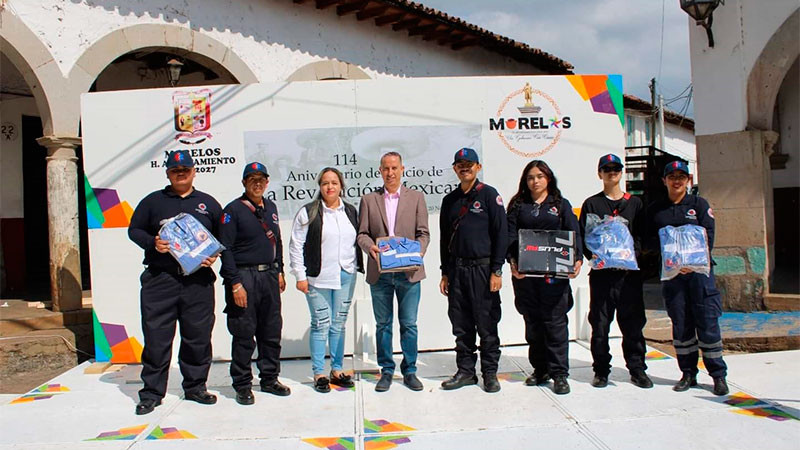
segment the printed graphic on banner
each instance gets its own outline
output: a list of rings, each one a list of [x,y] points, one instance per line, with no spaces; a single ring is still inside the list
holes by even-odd
[[[177,91],[173,93],[172,99],[174,111],[174,120],[175,130],[179,132],[175,137],[176,140],[182,143],[191,145],[200,143],[213,136],[208,131],[211,126],[211,92],[208,88],[194,91]]]
[[[488,124],[490,131],[494,131],[507,149],[516,154],[528,158],[541,156],[549,151],[557,145],[565,131],[570,129],[573,125],[572,120],[568,113],[562,110],[551,95],[541,90],[533,88],[527,81],[523,87],[508,94],[497,109],[494,117],[490,117]]]
[[[481,126],[465,126],[370,127],[366,128],[328,128],[297,130],[253,131],[243,133],[246,161],[258,161],[265,164],[270,174],[270,184],[266,197],[277,202],[280,217],[292,217],[306,203],[312,200],[318,193],[317,176],[322,169],[329,166],[341,170],[345,181],[344,195],[352,202],[358,203],[360,197],[382,187],[383,183],[379,168],[381,155],[394,150],[402,155],[405,170],[403,176],[404,185],[424,193],[429,212],[438,213],[443,197],[458,185],[458,180],[452,168],[452,156],[459,148],[468,147],[475,149],[481,155]]]

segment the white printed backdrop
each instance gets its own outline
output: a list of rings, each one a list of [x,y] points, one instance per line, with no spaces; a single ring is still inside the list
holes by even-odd
[[[315,194],[315,177],[324,166],[338,167],[346,176],[348,200],[357,205],[360,194],[382,186],[378,169],[380,154],[398,150],[404,157],[406,185],[425,191],[430,213],[431,245],[425,259],[428,278],[423,281],[419,317],[420,349],[450,348],[454,345],[444,297],[439,293],[438,210],[442,196],[458,182],[451,168],[453,153],[464,146],[477,149],[484,164],[480,179],[496,187],[506,201],[515,192],[523,166],[533,158],[545,159],[554,170],[564,195],[577,209],[585,198],[601,189],[595,163],[602,154],[614,153],[624,158],[624,132],[611,97],[597,86],[600,75],[397,79],[284,83],[92,93],[82,96],[83,161],[88,184],[98,193],[114,190],[119,201],[134,208],[145,195],[168,184],[162,165],[166,152],[177,149],[191,149],[199,168],[194,187],[213,195],[223,206],[242,193],[241,174],[245,163],[255,160],[265,163],[271,176],[267,195],[278,203],[284,244],[288,244],[291,221],[297,210]],[[92,288],[95,314],[112,348],[119,339],[119,324],[128,336],[142,342],[139,309],[139,278],[143,252],[127,238],[127,231],[107,199],[100,202],[107,222],[89,229]],[[294,289],[295,280],[287,271],[287,289],[283,296],[283,357],[308,355],[309,317],[305,297]],[[356,333],[367,351],[374,349],[374,325],[368,287],[361,276],[347,328],[347,352],[353,351]],[[523,322],[513,306],[513,293],[507,269],[502,290],[503,318],[499,327],[503,344],[524,343]],[[570,316],[571,336],[585,335],[588,292],[585,273],[573,282],[577,303]],[[217,285],[217,321],[212,339],[215,359],[230,359],[230,339],[224,321],[221,281]],[[620,77],[608,76],[608,91],[622,92]],[[399,350],[397,326],[394,346]],[[526,100],[526,82],[531,86]]]

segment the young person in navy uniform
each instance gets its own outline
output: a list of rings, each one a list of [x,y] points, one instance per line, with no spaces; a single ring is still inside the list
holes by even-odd
[[[459,188],[446,195],[442,202],[440,220],[440,243],[442,278],[440,282],[440,292],[448,297],[448,313],[456,340],[456,361],[458,369],[456,374],[442,383],[443,389],[450,390],[477,383],[476,368],[476,331],[480,338],[481,369],[486,392],[498,392],[501,388],[496,376],[500,355],[500,343],[497,326],[501,317],[501,311],[499,291],[502,285],[502,267],[507,247],[507,224],[502,198],[494,188],[479,181],[477,175],[482,167],[475,149],[461,148],[454,156],[453,168],[461,183]]]
[[[673,342],[682,376],[673,389],[680,392],[697,385],[697,366],[699,349],[703,350],[702,355],[705,366],[714,381],[713,394],[726,395],[729,391],[726,381],[727,367],[722,357],[723,349],[719,320],[722,312],[721,296],[715,285],[712,262],[712,271],[708,276],[685,269],[673,279],[662,282],[662,291],[668,314],[672,322]],[[669,196],[648,206],[648,233],[653,246],[659,251],[658,231],[665,226],[677,227],[688,224],[703,226],[707,231],[709,254],[713,248],[715,228],[713,212],[707,201],[701,197],[686,193],[691,178],[687,164],[682,161],[673,161],[665,167],[663,180]]]
[[[232,337],[231,361],[230,372],[238,404],[253,405],[251,360],[254,351],[258,346],[258,365],[261,391],[281,396],[290,396],[290,388],[279,382],[282,322],[280,294],[286,289],[283,270],[282,245],[277,208],[274,202],[263,197],[268,185],[269,177],[266,167],[258,162],[247,163],[243,171],[244,194],[230,202],[223,211],[220,229],[220,241],[228,249],[222,253],[222,267],[221,272],[225,286],[227,325]]]
[[[643,330],[646,320],[643,297],[643,280],[640,270],[602,269],[592,269],[589,274],[590,293],[591,297],[588,319],[592,328],[591,345],[594,375],[592,386],[599,388],[607,386],[611,365],[609,342],[609,331],[615,312],[622,335],[622,345],[623,353],[633,384],[641,388],[650,388],[654,385],[646,373],[645,355],[646,348]],[[633,238],[636,252],[640,251],[645,209],[640,199],[621,190],[623,164],[620,158],[612,153],[599,158],[598,167],[598,177],[603,181],[603,191],[586,199],[581,207],[580,218],[581,235],[585,238],[586,219],[588,214],[596,214],[601,220],[606,216],[619,216],[627,220],[627,226]],[[584,240],[583,253],[590,261],[594,255],[586,246]]]
[[[567,314],[574,304],[569,280],[550,277],[527,277],[518,271],[517,260],[519,249],[518,230],[523,229],[550,230],[566,230],[574,232],[577,249],[573,278],[579,274],[582,263],[582,243],[578,221],[568,200],[563,198],[557,184],[557,180],[549,166],[542,160],[533,160],[527,164],[522,172],[517,192],[510,200],[508,210],[508,226],[507,230],[509,245],[507,254],[511,264],[512,280],[515,296],[515,306],[525,320],[525,336],[529,346],[529,359],[534,371],[524,382],[529,386],[544,384],[552,377],[554,382],[553,391],[557,394],[566,394],[570,392],[568,381],[568,351],[569,339]]]
[[[141,376],[144,386],[139,392],[140,401],[136,408],[136,415],[148,414],[161,403],[166,391],[176,322],[180,323],[181,342],[178,356],[185,399],[203,404],[215,404],[216,396],[207,392],[206,384],[212,357],[211,334],[215,320],[214,307],[214,284],[216,277],[210,267],[217,258],[208,258],[202,263],[203,267],[190,275],[183,275],[178,263],[169,253],[169,243],[157,236],[163,221],[182,213],[190,214],[217,237],[222,208],[212,196],[194,189],[193,182],[196,174],[193,160],[187,150],[171,151],[165,163],[167,177],[170,184],[163,189],[150,194],[139,203],[132,216],[128,231],[129,238],[146,251],[143,264],[147,266],[141,277],[141,312],[144,341]]]

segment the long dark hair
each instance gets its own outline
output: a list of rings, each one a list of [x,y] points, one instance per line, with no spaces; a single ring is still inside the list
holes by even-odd
[[[556,205],[560,205],[562,198],[562,194],[557,184],[557,180],[551,169],[547,163],[541,160],[531,160],[525,167],[522,172],[518,186],[518,190],[510,200],[508,208],[510,210],[522,203],[533,203],[532,193],[527,184],[527,177],[532,168],[536,167],[545,175],[548,181],[547,189],[548,193],[552,198],[552,203]]]
[[[322,169],[317,177],[317,183],[320,188],[317,195],[312,202],[312,206],[309,209],[309,214],[308,223],[312,222],[320,212],[322,200],[321,188],[322,178],[327,172],[333,172],[338,178],[341,188],[339,196],[343,198],[345,187],[344,178],[342,173],[338,169],[331,167],[326,167]]]

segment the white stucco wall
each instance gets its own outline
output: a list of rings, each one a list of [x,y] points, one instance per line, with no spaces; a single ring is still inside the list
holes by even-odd
[[[747,87],[748,77],[761,52],[775,31],[800,5],[798,0],[728,0],[714,11],[712,28],[715,42],[715,48],[709,48],[704,28],[695,25],[694,20],[686,16],[690,32],[690,46],[696,130],[697,136],[744,130],[747,123]]]
[[[16,128],[16,138],[8,141],[4,136],[0,136],[0,218],[23,218],[23,168],[22,145],[22,115],[39,116],[34,99],[29,97],[21,97],[0,101],[0,120],[4,124],[8,123]],[[42,155],[44,159],[45,153],[42,149]]]
[[[338,17],[332,9],[318,10],[311,4],[298,5],[285,0],[195,0],[191,2],[160,0],[87,2],[47,0],[30,1],[10,0],[9,4],[15,12],[52,51],[62,73],[67,74],[86,49],[108,34],[127,26],[145,23],[170,24],[190,27],[220,41],[240,57],[262,82],[284,80],[298,68],[317,60],[334,58],[361,66],[372,78],[387,75],[419,77],[434,76],[510,74],[533,73],[534,68],[476,47],[456,51],[424,40],[419,36],[410,39],[405,32],[393,32],[390,26],[376,27],[373,20],[357,21],[353,15]]]

